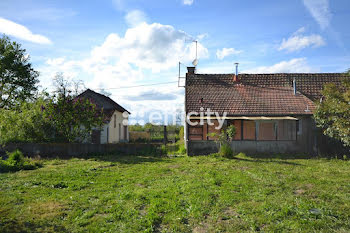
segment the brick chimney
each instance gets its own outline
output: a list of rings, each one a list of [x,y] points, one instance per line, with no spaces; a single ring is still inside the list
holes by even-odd
[[[188,73],[189,74],[195,74],[196,68],[197,67],[187,67]]]
[[[239,82],[240,80],[239,76],[235,74],[233,76],[233,81],[235,82]]]

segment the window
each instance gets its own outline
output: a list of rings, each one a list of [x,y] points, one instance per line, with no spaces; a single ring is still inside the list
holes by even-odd
[[[222,129],[218,129],[219,125],[219,122],[216,120],[211,120],[211,124],[213,125],[207,125],[207,136],[208,140],[216,140],[217,138],[216,136],[212,137],[210,137],[214,135],[212,134],[216,134],[216,135],[220,134],[221,130]]]
[[[234,120],[233,122],[229,122],[228,125],[234,125],[236,129],[236,133],[233,140],[242,140],[242,120]]]
[[[199,126],[190,126],[189,129],[189,140],[203,140],[203,126],[197,125]]]
[[[242,125],[243,129],[243,140],[255,140],[256,138],[256,125],[254,121],[244,120]]]
[[[280,120],[278,121],[277,140],[296,140],[296,133],[297,121],[291,120]]]
[[[267,121],[267,122],[262,121],[258,123],[259,127],[258,128],[258,136],[257,140],[276,140],[276,137],[277,125],[275,122],[271,121]]]
[[[119,130],[118,128],[119,134],[119,140],[121,140],[121,124],[119,122]]]
[[[127,126],[124,126],[124,140],[127,140]]]
[[[116,115],[114,115],[114,128],[116,128]]]
[[[227,126],[234,125],[236,128],[236,132],[235,136],[233,140],[247,140],[270,141],[278,141],[276,140],[285,141],[296,141],[297,135],[301,134],[301,121],[289,120],[242,120],[227,120]],[[218,138],[212,134],[220,134],[221,130],[215,127],[219,125],[218,121],[211,121],[215,125],[208,125],[207,123],[203,126],[199,125],[195,126],[189,126],[188,131],[188,136],[189,140],[215,140]]]
[[[297,135],[301,135],[302,133],[302,119],[300,119],[296,121],[296,127]]]

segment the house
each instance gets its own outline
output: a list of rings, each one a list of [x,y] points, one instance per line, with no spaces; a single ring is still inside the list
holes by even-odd
[[[124,108],[110,98],[106,96],[88,89],[81,94],[76,98],[87,98],[91,100],[99,109],[103,109],[106,121],[101,130],[93,130],[91,137],[91,142],[97,144],[103,144],[112,143],[125,142],[129,141],[129,131],[127,123],[129,112]]]
[[[185,94],[185,108],[187,119],[185,126],[185,137],[188,155],[206,154],[216,152],[219,146],[214,142],[213,133],[219,133],[221,129],[231,125],[236,126],[236,134],[231,146],[235,151],[249,153],[300,154],[317,154],[321,145],[322,134],[316,126],[312,116],[316,107],[315,102],[321,101],[321,94],[324,84],[331,82],[340,87],[342,79],[349,78],[342,73],[317,73],[313,74],[305,73],[251,74],[207,74],[197,74],[194,67],[189,67],[186,75]]]

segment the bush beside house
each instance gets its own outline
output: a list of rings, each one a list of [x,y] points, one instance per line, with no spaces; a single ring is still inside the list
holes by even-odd
[[[16,150],[10,153],[7,153],[8,158],[4,159],[0,157],[0,172],[13,172],[21,170],[33,170],[42,166],[42,164],[38,161],[32,160],[34,159],[25,158],[22,152],[18,150]]]

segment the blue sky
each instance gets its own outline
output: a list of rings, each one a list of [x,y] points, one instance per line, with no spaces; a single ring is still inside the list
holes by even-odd
[[[132,112],[134,116],[140,118],[152,110],[173,111],[183,108],[183,88],[178,88],[176,83],[134,88],[119,88],[153,83],[177,81],[178,61],[188,66],[195,57],[195,44],[192,40],[198,40],[198,73],[232,73],[234,68],[233,63],[240,62],[239,71],[249,73],[298,72],[343,72],[350,67],[349,43],[350,39],[350,29],[347,24],[350,20],[350,0],[290,0],[286,1],[274,0],[217,1],[207,0],[146,0],[64,1],[33,1],[1,0],[0,5],[0,33],[5,33],[15,40],[21,43],[28,53],[34,66],[40,73],[41,87],[51,89],[52,79],[56,72],[62,72],[71,79],[84,80],[85,86],[98,91],[102,88],[111,93],[111,97]]]

